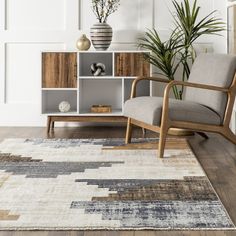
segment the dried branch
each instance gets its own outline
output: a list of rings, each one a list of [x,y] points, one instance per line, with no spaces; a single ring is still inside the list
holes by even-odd
[[[109,16],[113,13],[117,11],[120,4],[120,0],[92,0],[92,8],[94,13],[96,17],[99,21],[101,23],[106,23]]]

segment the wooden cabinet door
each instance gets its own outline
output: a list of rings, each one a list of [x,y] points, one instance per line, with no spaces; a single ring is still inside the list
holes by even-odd
[[[144,76],[146,77],[150,76],[150,64],[146,61],[144,60],[143,55],[142,53],[115,53],[115,76],[134,77],[140,76]]]
[[[76,88],[77,86],[77,53],[55,53],[49,52],[51,53],[43,53],[42,56],[42,84],[43,88]]]

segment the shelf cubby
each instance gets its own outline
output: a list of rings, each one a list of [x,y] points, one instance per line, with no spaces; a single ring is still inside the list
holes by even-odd
[[[42,113],[45,114],[65,114],[61,112],[60,112],[58,107],[59,105],[62,101],[66,101],[70,103],[71,107],[70,112],[65,113],[68,114],[78,113],[77,112],[77,90],[67,90],[69,89],[64,90],[60,89],[61,90],[43,90],[42,93]]]
[[[80,77],[84,77],[93,76],[91,70],[91,65],[94,63],[102,63],[105,65],[106,69],[105,68],[106,77],[109,76],[113,76],[113,54],[109,52],[107,53],[92,53],[94,52],[88,53],[88,52],[86,53],[80,53],[79,56],[79,75]]]
[[[115,115],[122,115],[122,80],[109,79],[98,79],[100,80],[95,79],[91,80],[87,79],[88,80],[81,80],[80,83],[79,109],[79,114],[86,114],[90,113],[91,115],[90,109],[92,105],[108,105],[112,106],[112,113],[108,113],[106,114]]]

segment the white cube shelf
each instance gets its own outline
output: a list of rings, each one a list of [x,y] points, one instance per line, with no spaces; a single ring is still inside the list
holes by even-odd
[[[56,114],[60,115],[61,114],[77,114],[77,90],[53,90],[49,89],[51,90],[43,90],[42,93],[42,113],[45,114]],[[71,107],[70,112],[65,113],[61,113],[59,110],[59,104],[63,101],[65,101],[69,102]]]
[[[140,51],[117,51],[95,52],[87,51],[89,52],[43,52],[42,60],[42,114],[58,116],[123,116],[124,102],[129,99],[131,91],[132,82],[139,76],[151,76],[151,67],[142,57],[144,52]],[[137,96],[152,96],[152,83],[148,81],[143,81],[138,85],[137,92]],[[103,63],[106,68],[105,76],[93,76],[91,70],[91,63]],[[91,113],[90,109],[92,105],[108,105],[112,106],[112,113]],[[67,113],[61,113],[58,108],[61,101],[68,101],[71,106],[71,111]]]
[[[91,106],[104,104],[112,106],[112,113],[118,115],[122,115],[122,106],[123,102],[122,93],[122,80],[120,79],[85,79],[80,81],[79,105],[79,113],[82,114],[89,114]]]
[[[91,69],[91,65],[94,63],[102,63],[105,65],[106,69],[106,75],[104,76],[113,76],[113,53],[94,53],[90,52],[92,53],[81,53],[77,54],[79,55],[78,62],[79,60],[79,72],[78,72],[80,77],[87,77],[92,76]]]

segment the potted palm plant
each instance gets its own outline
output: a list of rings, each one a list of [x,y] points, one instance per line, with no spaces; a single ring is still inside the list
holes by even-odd
[[[203,18],[199,20],[199,13],[201,9],[197,4],[197,0],[195,0],[192,6],[190,5],[189,0],[184,0],[180,3],[175,0],[172,1],[175,11],[172,15],[175,23],[175,27],[168,40],[162,41],[158,33],[155,29],[146,32],[144,37],[139,40],[139,47],[151,51],[151,54],[144,54],[145,58],[153,65],[159,69],[161,75],[163,75],[170,80],[175,80],[176,71],[182,69],[182,80],[185,81],[188,79],[190,72],[190,66],[194,61],[196,55],[193,44],[200,37],[204,35],[220,35],[221,31],[225,30],[225,25],[222,20],[214,16],[215,11],[211,12]],[[183,88],[174,87],[173,92],[176,99],[182,99]]]
[[[120,4],[120,0],[92,0],[92,8],[95,15],[98,21],[99,22],[95,24],[91,27],[90,31],[92,43],[95,49],[103,51],[108,49],[110,45],[112,40],[113,32],[112,27],[108,24],[107,23],[108,17],[113,13],[117,11]]]

